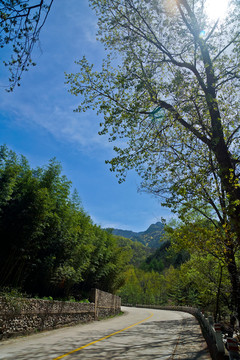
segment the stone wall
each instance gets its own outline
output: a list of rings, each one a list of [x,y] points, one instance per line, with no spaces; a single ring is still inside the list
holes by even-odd
[[[105,292],[101,291],[97,289],[93,289],[91,296],[91,298],[95,305],[95,313],[96,319],[101,318],[112,315],[115,315],[121,311],[121,298],[115,295]]]
[[[105,317],[119,313],[121,309],[121,302],[120,298],[114,295],[94,289],[92,293],[92,303],[80,303],[57,301],[34,299],[8,298],[0,297],[0,340],[2,339],[20,335],[33,333],[39,331],[54,329],[67,325],[73,325],[79,323],[83,323],[95,320],[99,318]]]

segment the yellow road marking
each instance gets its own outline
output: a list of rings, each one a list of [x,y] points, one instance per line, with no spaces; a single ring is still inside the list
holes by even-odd
[[[71,351],[65,354],[53,359],[53,360],[57,360],[61,359],[65,357],[81,350],[89,346],[106,339],[117,334],[122,332],[135,326],[149,319],[153,316],[153,313],[151,313],[151,315],[143,320],[140,321],[123,329],[122,329],[111,334],[96,340],[78,348]]]

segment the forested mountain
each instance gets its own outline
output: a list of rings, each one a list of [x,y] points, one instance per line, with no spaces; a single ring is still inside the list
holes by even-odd
[[[133,241],[137,241],[148,247],[153,248],[158,248],[160,245],[164,232],[164,225],[160,222],[156,222],[158,223],[152,224],[150,225],[146,231],[140,232],[135,232],[127,230],[115,229],[111,229],[112,233],[112,234],[130,239]]]
[[[148,247],[144,245],[138,241],[134,241],[130,239],[120,236],[113,235],[116,237],[118,246],[125,249],[128,253],[129,254],[131,254],[129,260],[129,264],[138,267],[145,263],[146,259],[150,256],[154,254],[155,250],[152,248]]]
[[[186,250],[182,250],[178,252],[171,251],[171,241],[167,240],[166,241],[162,241],[159,247],[142,262],[140,267],[145,271],[152,271],[161,272],[172,266],[175,268],[181,267],[179,266],[184,263],[190,259],[190,255],[189,254]]]

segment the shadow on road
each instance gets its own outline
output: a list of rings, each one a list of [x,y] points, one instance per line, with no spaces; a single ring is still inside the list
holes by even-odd
[[[62,359],[75,360],[94,359],[98,360],[115,359],[121,359],[136,360],[141,359],[150,360],[160,359],[165,360],[169,359],[180,360],[208,360],[210,358],[204,346],[206,346],[201,335],[198,326],[197,328],[195,318],[189,318],[182,320],[158,321],[146,322],[108,338],[67,356]],[[92,332],[91,339],[81,340],[81,343],[69,337],[65,337],[63,343],[54,343],[50,350],[48,346],[36,347],[33,345],[23,350],[17,355],[17,360],[26,360],[39,359],[50,360],[67,353],[84,345],[107,335]],[[12,359],[16,360],[16,356],[11,357],[11,348],[9,354],[6,359]],[[117,330],[113,329],[112,334]]]

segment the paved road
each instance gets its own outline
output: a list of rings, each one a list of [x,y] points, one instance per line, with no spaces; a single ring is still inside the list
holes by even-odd
[[[113,359],[117,359],[136,360],[140,359],[149,360],[157,359],[168,360],[210,360],[211,358],[206,349],[206,345],[200,331],[200,328],[194,317],[186,313],[173,311],[158,310],[134,308],[123,308],[124,315],[110,319],[54,330],[20,338],[7,340],[0,343],[0,359],[29,360],[37,359],[42,360],[75,360],[94,359],[98,360]]]

